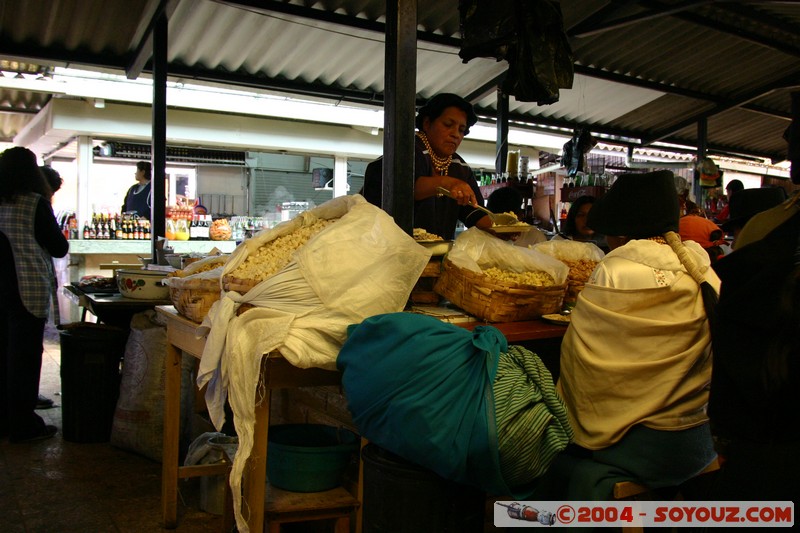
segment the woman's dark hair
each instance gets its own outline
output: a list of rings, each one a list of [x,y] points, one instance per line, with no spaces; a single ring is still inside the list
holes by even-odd
[[[44,165],[39,167],[49,186],[53,194],[59,190],[63,184],[63,180],[58,172],[49,165]]]
[[[443,113],[446,108],[451,107],[455,107],[464,111],[467,117],[467,127],[464,134],[467,135],[470,129],[477,121],[477,117],[471,104],[459,96],[451,93],[441,93],[433,97],[423,106],[418,111],[415,122],[416,128],[421,131],[422,130],[423,122],[426,117],[433,121]]]
[[[732,195],[734,193],[739,191],[744,190],[744,186],[743,182],[737,179],[733,179],[725,187],[727,192]]]
[[[137,170],[143,171],[145,176],[148,181],[151,180],[152,170],[151,172],[152,167],[151,163],[147,161],[140,161],[136,163]]]
[[[494,213],[505,213],[510,212],[517,214],[521,211],[523,198],[522,193],[512,186],[506,186],[494,190],[487,199],[487,208]]]
[[[38,166],[36,156],[31,150],[23,147],[13,147],[4,151],[0,156],[0,203],[11,200],[14,196],[30,192],[37,193],[48,199],[52,196],[52,191]]]
[[[575,200],[570,207],[563,228],[561,232],[562,234],[570,237],[575,235],[576,231],[576,225],[575,220],[580,209],[583,205],[594,203],[595,197],[587,195],[583,195]]]

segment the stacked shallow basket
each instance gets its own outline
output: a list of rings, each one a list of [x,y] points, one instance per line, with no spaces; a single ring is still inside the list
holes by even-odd
[[[177,311],[182,315],[197,323],[201,323],[209,311],[211,307],[220,297],[220,286],[219,279],[185,279],[177,278],[179,286],[170,285],[170,297],[173,304]]]
[[[435,287],[435,291],[455,305],[472,315],[489,322],[510,322],[534,319],[544,314],[556,313],[560,311],[564,300],[566,285],[535,286],[496,281],[488,276],[458,267],[446,258],[441,273]]]
[[[170,298],[177,311],[183,316],[201,324],[214,302],[218,301],[221,294],[219,277],[202,277],[197,274],[218,268],[222,268],[227,259],[224,255],[217,257],[209,257],[193,263],[182,270],[169,275]]]
[[[568,279],[566,293],[564,298],[564,302],[568,304],[573,304],[577,302],[578,295],[582,291],[585,286],[585,282]]]

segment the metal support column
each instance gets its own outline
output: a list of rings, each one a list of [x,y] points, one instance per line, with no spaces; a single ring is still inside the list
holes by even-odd
[[[498,87],[497,92],[497,123],[496,154],[495,171],[498,176],[505,172],[508,154],[508,142],[509,124],[508,120],[509,114],[509,96]]]
[[[788,148],[789,159],[791,163],[790,172],[790,177],[793,184],[800,185],[800,91],[796,91],[791,94],[791,110],[792,122],[790,126],[788,140],[789,145]]]
[[[706,157],[707,147],[707,118],[701,118],[697,124],[698,137],[697,142],[697,161],[700,162]],[[694,171],[693,178],[692,192],[696,202],[700,203],[702,199],[702,190],[700,186],[699,173],[696,168]]]
[[[411,236],[413,232],[413,208],[415,123],[417,44],[416,34],[417,16],[417,0],[388,0],[386,4],[384,135],[382,190],[382,208],[393,217],[396,223]]]
[[[153,33],[153,88],[151,152],[152,156],[151,219],[151,255],[153,263],[157,261],[156,245],[158,238],[165,236],[166,222],[166,189],[165,185],[166,175],[166,111],[167,55],[168,33],[168,21],[166,13],[162,12],[158,17]]]

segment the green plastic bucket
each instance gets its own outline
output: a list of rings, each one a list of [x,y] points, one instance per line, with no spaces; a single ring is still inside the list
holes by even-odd
[[[328,490],[341,485],[344,472],[352,457],[359,447],[359,437],[347,429],[319,424],[284,424],[270,427],[268,437],[268,450],[267,461],[269,482],[276,488],[297,492],[318,492]]]

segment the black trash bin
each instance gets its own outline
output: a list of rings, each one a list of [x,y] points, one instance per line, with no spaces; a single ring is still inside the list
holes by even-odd
[[[116,404],[119,395],[120,377],[120,366],[124,353],[129,331],[117,327],[88,323],[76,323],[63,326],[60,332],[61,358],[60,370],[62,397],[62,433],[65,440],[73,442],[88,443],[109,441]]]
[[[484,529],[486,494],[479,489],[443,479],[433,472],[410,462],[374,444],[369,444],[362,449],[363,469],[363,533],[413,533],[426,532],[449,533],[482,533]]]

